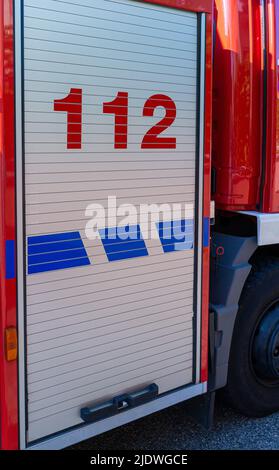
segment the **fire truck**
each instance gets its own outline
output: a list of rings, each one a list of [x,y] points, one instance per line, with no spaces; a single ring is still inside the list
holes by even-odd
[[[279,125],[278,78],[279,54],[279,0],[78,0],[0,0],[1,193],[0,272],[0,449],[60,449],[184,401],[185,410],[209,422],[213,412],[215,391],[221,390],[227,401],[246,416],[263,416],[279,410],[279,159],[278,155]],[[148,236],[148,219],[159,205],[169,208],[152,223],[153,236]],[[90,237],[94,217],[98,219],[98,237]],[[183,228],[182,239],[175,234],[177,227]],[[115,218],[111,217],[113,204],[118,205]],[[131,223],[131,212],[142,215]]]

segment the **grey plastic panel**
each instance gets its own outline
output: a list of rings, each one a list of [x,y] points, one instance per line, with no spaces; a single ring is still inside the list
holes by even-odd
[[[239,213],[246,215],[256,218],[257,222],[257,242],[258,246],[263,246],[274,245],[279,243],[279,215],[275,213],[262,213],[254,211],[243,211]]]

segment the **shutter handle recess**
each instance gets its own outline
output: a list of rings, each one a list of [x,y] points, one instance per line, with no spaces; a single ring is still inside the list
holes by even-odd
[[[133,392],[129,394],[125,394],[115,397],[111,400],[96,405],[92,407],[85,407],[80,410],[80,414],[81,418],[84,422],[89,423],[95,422],[102,419],[113,416],[119,413],[124,411],[146,403],[158,396],[159,390],[158,386],[153,383],[147,387],[138,391]]]

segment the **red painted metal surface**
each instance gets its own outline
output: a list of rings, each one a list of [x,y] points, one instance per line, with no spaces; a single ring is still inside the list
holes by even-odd
[[[7,362],[4,349],[4,336],[6,327],[16,327],[16,279],[6,279],[6,269],[5,248],[6,240],[15,240],[15,184],[14,105],[14,69],[13,58],[14,54],[13,37],[13,0],[0,0],[0,98],[1,102],[0,115],[0,156],[1,160],[0,169],[1,192],[0,217],[0,290],[0,329],[1,333],[0,350],[0,449],[18,449],[18,396],[17,361]]]
[[[215,0],[216,39],[215,44],[213,85],[214,89],[213,106],[213,166],[216,172],[216,187],[215,200],[218,208],[230,210],[258,209],[260,200],[261,164],[262,160],[262,118],[263,62],[261,24],[261,0],[236,0],[232,2],[228,0]]]
[[[276,125],[275,146],[274,150],[275,152],[274,156],[275,162],[275,166],[274,177],[275,181],[274,196],[271,209],[274,212],[279,212],[279,0],[275,0],[275,26],[276,42],[275,40],[276,48],[275,61],[276,89],[275,102],[276,110],[274,118],[276,121]]]
[[[279,212],[279,122],[279,89],[278,85],[279,75],[279,71],[278,66],[279,62],[279,0],[268,0],[266,7],[267,39],[267,119],[266,154],[264,172],[264,183],[262,208],[263,212]]]
[[[67,149],[81,149],[82,147],[82,89],[71,88],[70,93],[65,98],[58,100],[59,99],[54,100],[54,111],[59,112],[67,112]]]

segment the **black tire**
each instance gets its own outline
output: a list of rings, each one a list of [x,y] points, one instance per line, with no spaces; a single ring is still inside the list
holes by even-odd
[[[267,313],[277,307],[279,314],[279,260],[275,258],[263,258],[254,265],[246,283],[240,300],[240,304],[233,335],[229,365],[228,381],[225,390],[225,397],[231,406],[243,414],[250,417],[262,417],[279,410],[279,378],[274,378],[274,380],[264,380],[258,376],[253,363],[251,350],[256,332],[259,324]]]

